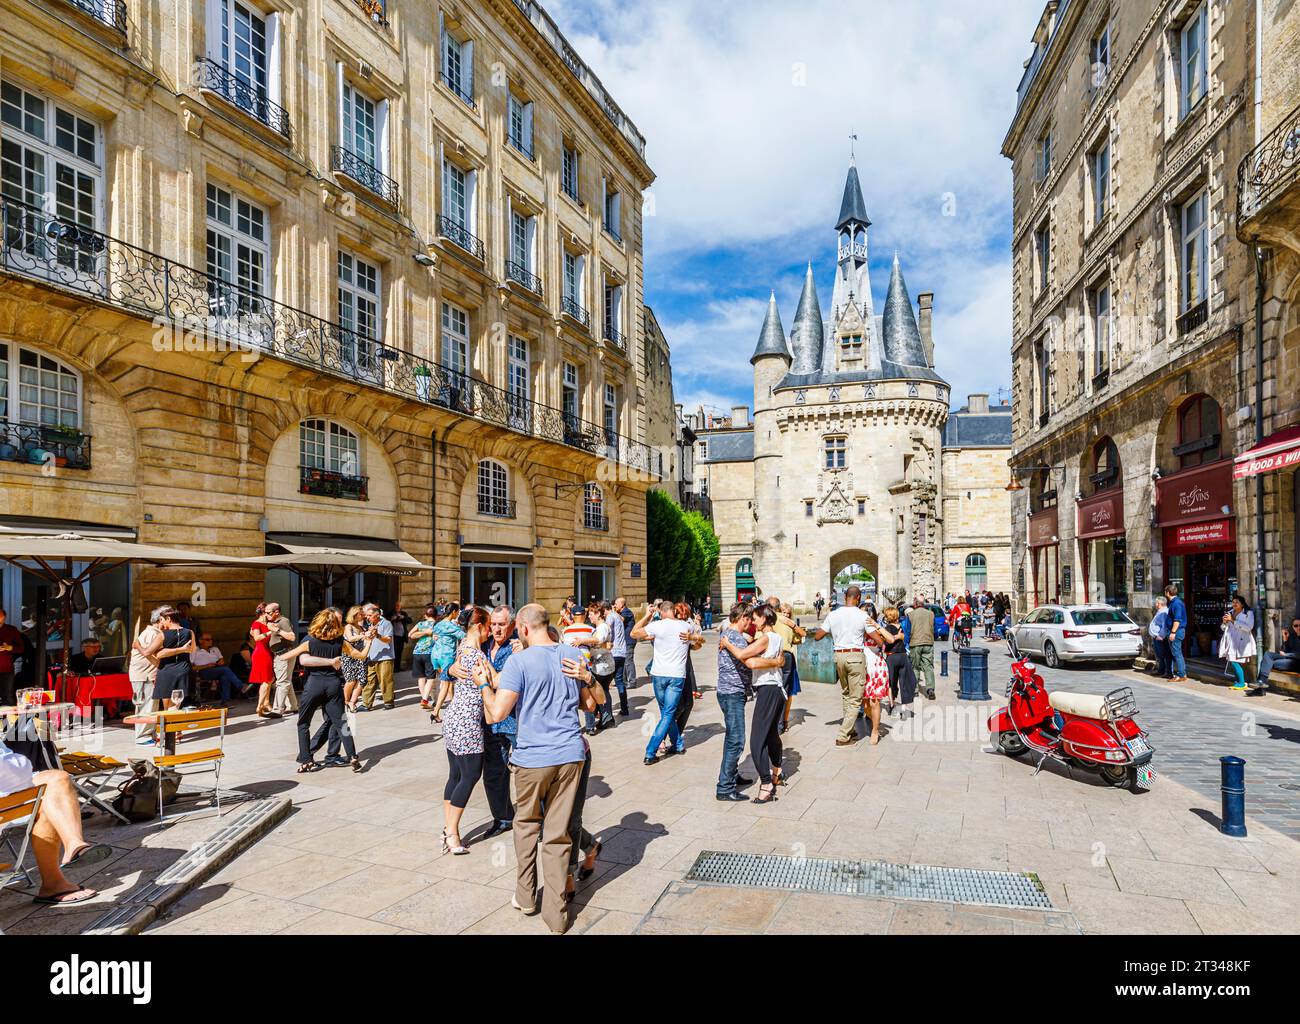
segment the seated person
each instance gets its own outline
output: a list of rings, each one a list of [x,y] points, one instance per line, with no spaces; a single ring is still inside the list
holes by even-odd
[[[190,654],[190,662],[201,681],[218,682],[220,686],[220,698],[222,702],[229,702],[233,692],[238,692],[240,697],[246,697],[249,689],[232,670],[226,665],[221,651],[213,645],[211,633],[204,633],[199,636],[197,649]]]
[[[41,881],[35,903],[60,906],[84,902],[98,895],[97,891],[79,886],[65,876],[62,869],[76,865],[93,865],[112,855],[113,848],[105,844],[91,844],[85,840],[77,792],[66,772],[55,770],[33,772],[31,762],[25,757],[12,751],[0,739],[0,798],[43,784],[46,788],[31,834],[31,846]]]
[[[246,642],[241,645],[239,650],[230,663],[230,668],[239,678],[242,682],[247,683],[251,672],[252,646]]]
[[[1283,629],[1281,633],[1282,640],[1279,652],[1267,652],[1263,655],[1256,682],[1251,692],[1252,697],[1267,693],[1269,676],[1275,670],[1294,672],[1300,669],[1300,616],[1292,622],[1291,630]]]
[[[98,639],[90,637],[83,642],[81,651],[71,655],[69,659],[69,668],[72,673],[79,676],[90,675],[93,664],[101,655],[102,649],[101,643]]]

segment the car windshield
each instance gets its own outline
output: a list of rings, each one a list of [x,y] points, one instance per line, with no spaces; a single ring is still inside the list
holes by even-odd
[[[1089,609],[1072,611],[1072,615],[1076,624],[1086,626],[1093,626],[1119,624],[1129,624],[1131,620],[1122,612],[1116,609]]]

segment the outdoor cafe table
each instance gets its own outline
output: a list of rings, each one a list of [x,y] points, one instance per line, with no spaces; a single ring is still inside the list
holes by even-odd
[[[157,729],[168,715],[193,713],[179,710],[170,710],[130,716],[123,719],[123,724],[134,726],[147,726]],[[180,733],[171,733],[164,736],[165,749],[167,754],[175,754]]]
[[[133,688],[128,674],[124,673],[79,676],[70,673],[62,676],[61,697],[76,706],[76,713],[79,717],[87,718],[92,716],[95,701],[113,702],[115,713],[117,701],[131,702],[133,698]]]
[[[36,770],[59,768],[53,737],[64,721],[64,716],[75,711],[75,705],[66,701],[36,705],[12,706],[0,706],[0,721],[3,725],[3,738],[6,745],[15,752],[26,756]],[[41,729],[42,721],[45,728]]]

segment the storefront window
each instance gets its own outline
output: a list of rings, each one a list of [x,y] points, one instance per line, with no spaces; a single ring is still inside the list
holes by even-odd
[[[508,603],[516,610],[528,601],[528,579],[527,566],[519,563],[484,563],[471,562],[462,564],[461,581],[461,601],[491,608]]]
[[[1201,395],[1188,400],[1178,412],[1178,443],[1173,452],[1178,457],[1180,469],[1186,469],[1218,461],[1222,456],[1221,431],[1221,412],[1218,403],[1207,395]]]

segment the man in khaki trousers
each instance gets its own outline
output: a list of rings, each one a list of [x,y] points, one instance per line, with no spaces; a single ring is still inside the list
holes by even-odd
[[[543,888],[540,911],[551,932],[562,933],[569,927],[568,907],[564,900],[572,842],[569,825],[587,753],[577,715],[579,709],[593,713],[604,701],[603,689],[591,679],[581,650],[557,643],[548,636],[549,615],[541,605],[529,604],[516,615],[516,630],[525,648],[511,656],[495,681],[487,666],[481,666],[475,678],[483,694],[484,716],[490,725],[515,714],[519,727],[510,760],[517,790],[513,834],[517,863],[517,883],[511,906],[530,916],[538,912],[537,861],[540,852]]]
[[[842,747],[849,746],[858,740],[856,724],[859,712],[862,708],[866,682],[865,633],[871,620],[861,608],[861,590],[856,586],[851,586],[846,592],[846,604],[828,614],[813,637],[819,641],[830,635],[833,639],[836,673],[842,695],[843,719],[836,745]]]

